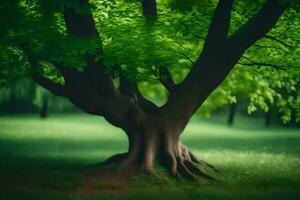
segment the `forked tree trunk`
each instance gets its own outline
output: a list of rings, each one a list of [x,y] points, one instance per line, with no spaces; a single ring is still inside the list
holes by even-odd
[[[81,109],[88,113],[102,116],[113,125],[122,128],[128,136],[129,148],[127,153],[116,155],[107,160],[107,163],[117,162],[124,167],[138,166],[142,171],[152,173],[154,162],[157,162],[168,169],[173,176],[181,175],[186,178],[194,180],[197,175],[203,177],[212,178],[205,174],[197,167],[197,163],[202,164],[214,169],[214,167],[196,158],[180,141],[180,136],[192,116],[207,98],[219,85],[224,80],[243,54],[250,46],[263,37],[275,24],[285,9],[274,0],[268,0],[264,6],[232,35],[228,36],[232,7],[234,0],[219,0],[209,28],[206,40],[201,54],[184,80],[179,84],[175,84],[167,67],[159,69],[162,76],[158,79],[169,92],[169,98],[165,105],[158,107],[143,97],[138,88],[136,82],[129,82],[120,72],[120,88],[116,89],[113,81],[114,77],[106,72],[104,63],[96,62],[94,57],[86,56],[86,67],[83,72],[76,71],[59,63],[52,63],[64,77],[64,85],[57,84],[38,74],[33,75],[34,80],[57,95],[64,96]],[[95,38],[99,37],[91,11],[81,15],[72,8],[66,8],[63,14],[68,32],[73,36]],[[157,18],[156,0],[143,0],[143,14]],[[32,66],[37,65],[36,61],[31,59],[30,53],[27,57]],[[89,0],[79,0],[80,4],[87,4]],[[101,46],[98,53],[104,53]]]

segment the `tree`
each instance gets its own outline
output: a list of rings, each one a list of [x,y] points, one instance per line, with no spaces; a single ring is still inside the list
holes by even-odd
[[[2,54],[3,59],[2,86],[19,77],[31,76],[36,82],[56,95],[63,96],[87,113],[104,117],[111,124],[122,129],[128,137],[129,147],[128,152],[110,157],[107,162],[118,162],[123,168],[136,166],[143,171],[153,173],[153,162],[158,161],[162,166],[167,168],[173,176],[181,175],[186,178],[193,179],[197,176],[211,178],[197,167],[197,163],[214,167],[207,163],[198,159],[180,140],[180,136],[192,116],[208,97],[224,80],[248,49],[269,32],[288,8],[295,16],[287,16],[295,21],[295,27],[300,23],[293,8],[297,9],[297,1],[286,1],[268,0],[264,2],[258,1],[253,2],[228,0],[210,1],[189,1],[190,5],[178,0],[159,1],[161,7],[157,7],[155,0],[129,1],[108,1],[68,0],[58,1],[42,0],[28,1],[24,0],[14,1],[2,1],[1,11],[5,8],[4,17],[11,20],[1,22],[1,48],[6,50]],[[158,83],[164,86],[167,92],[167,102],[161,106],[157,106],[143,95],[139,86],[145,82]],[[238,12],[248,4],[252,5],[252,11],[245,16],[246,20],[238,28],[235,23],[231,26],[231,15],[244,16]],[[186,48],[202,48],[201,54],[194,60],[187,50],[181,51]],[[250,66],[258,63],[241,63]],[[200,50],[193,50],[193,55]]]

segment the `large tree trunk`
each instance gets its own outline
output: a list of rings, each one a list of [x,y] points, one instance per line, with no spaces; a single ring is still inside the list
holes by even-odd
[[[172,127],[166,126],[166,123],[162,123],[160,116],[145,119],[145,124],[138,130],[128,128],[125,131],[128,137],[129,147],[127,153],[119,154],[115,155],[108,159],[105,163],[118,163],[123,168],[129,168],[134,169],[136,166],[139,171],[149,174],[155,174],[153,167],[154,163],[156,163],[168,170],[173,177],[182,177],[191,180],[195,180],[199,177],[203,177],[207,179],[214,179],[199,169],[199,164],[217,171],[215,167],[202,160],[199,159],[184,145],[180,141],[181,130],[182,125],[177,127]]]

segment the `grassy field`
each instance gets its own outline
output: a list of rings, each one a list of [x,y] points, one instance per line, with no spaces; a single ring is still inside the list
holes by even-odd
[[[42,120],[35,116],[20,116],[0,117],[0,199],[6,200],[15,199],[21,200],[26,199],[141,199],[203,199],[207,200],[214,199],[276,199],[285,200],[300,199],[300,129],[273,127],[266,129],[257,121],[239,119],[236,126],[230,128],[218,121],[193,120],[185,131],[183,138],[184,143],[192,149],[197,155],[218,167],[222,171],[214,176],[220,181],[216,183],[192,183],[167,179],[158,180],[144,177],[136,178],[127,190],[119,194],[113,193],[79,194],[73,193],[80,185],[79,181],[92,165],[116,153],[125,152],[127,148],[126,138],[122,131],[109,125],[100,118],[80,114],[76,115],[52,115],[48,120]],[[109,187],[113,190],[118,188],[106,186],[99,182],[94,187]]]

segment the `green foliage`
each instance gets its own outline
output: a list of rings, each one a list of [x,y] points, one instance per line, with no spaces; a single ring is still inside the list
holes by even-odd
[[[30,67],[26,61],[26,57],[25,56],[21,50],[13,47],[8,46],[6,48],[1,45],[0,46],[0,78],[1,76],[0,83],[0,88],[6,87],[11,85],[12,84],[12,80],[18,80],[30,74]]]
[[[158,20],[147,20],[142,15],[140,1],[134,0],[91,0],[89,4],[83,4],[77,0],[15,0],[17,1],[3,0],[0,7],[0,15],[1,19],[0,26],[0,69],[0,87],[6,86],[23,77],[30,77],[32,72],[39,72],[58,83],[63,81],[59,73],[52,68],[51,62],[59,63],[77,70],[82,70],[85,66],[84,60],[87,56],[95,55],[97,61],[103,61],[107,66],[109,73],[118,73],[114,66],[119,63],[127,78],[138,81],[144,93],[151,97],[167,98],[167,92],[159,84],[159,68],[168,67],[177,83],[181,82],[189,71],[201,52],[217,0],[190,1],[176,0],[158,0]],[[222,106],[239,101],[239,96],[249,100],[249,113],[259,109],[268,111],[270,105],[276,105],[282,114],[283,121],[288,121],[291,113],[299,111],[299,87],[300,61],[299,57],[300,47],[300,15],[297,8],[300,3],[296,0],[281,0],[280,3],[290,7],[281,18],[275,28],[268,34],[279,40],[277,41],[265,38],[259,41],[246,52],[240,63],[248,64],[252,62],[274,64],[281,69],[275,69],[271,65],[262,67],[258,64],[253,67],[239,66],[234,69],[231,74],[209,99],[204,105],[201,112],[209,115],[211,111]],[[66,8],[73,8],[77,14],[86,15],[92,10],[94,19],[101,38],[80,38],[71,36],[67,33],[62,11]],[[236,0],[233,8],[230,35],[236,30],[264,4],[265,0]],[[40,65],[33,67],[27,62],[29,56],[39,61]],[[98,48],[103,48],[105,53],[98,55]]]

